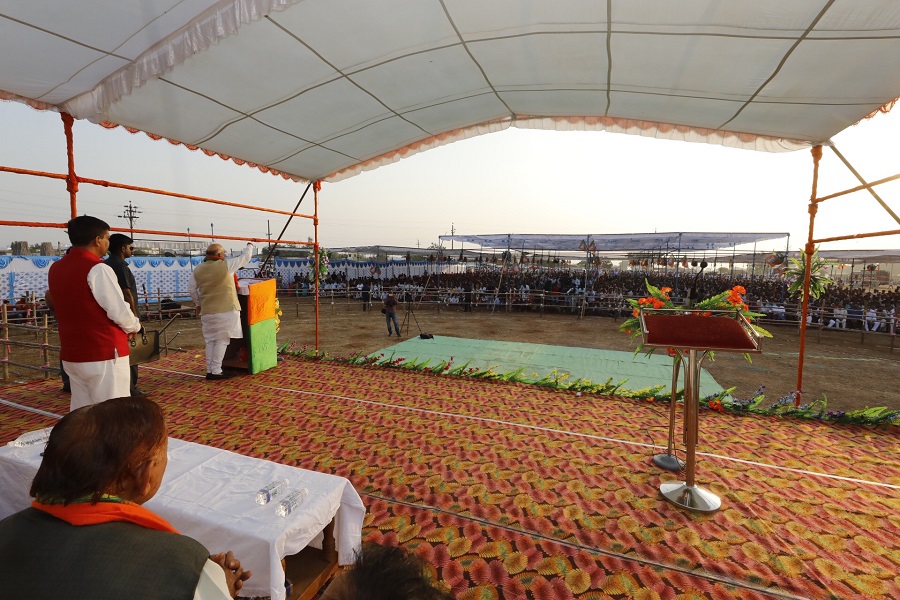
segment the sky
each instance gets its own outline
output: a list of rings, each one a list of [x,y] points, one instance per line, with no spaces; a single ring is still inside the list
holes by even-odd
[[[759,249],[798,250],[806,243],[809,225],[808,205],[812,182],[812,160],[809,150],[775,154],[601,132],[555,132],[512,128],[434,149],[336,183],[324,183],[319,196],[319,242],[326,248],[371,245],[388,245],[426,248],[445,234],[541,233],[545,234],[632,233],[686,231],[787,232],[791,239],[759,244]],[[75,171],[82,176],[291,211],[306,186],[137,134],[78,121],[74,127]],[[123,209],[130,201],[140,212],[135,228],[186,231],[196,234],[277,238],[288,217],[81,184],[78,196],[79,214],[97,215],[115,227],[127,227]],[[59,115],[0,100],[0,165],[59,173],[66,172],[65,140]],[[833,138],[835,145],[864,178],[871,181],[900,173],[896,140],[900,138],[899,109],[848,128]],[[70,207],[64,181],[0,172],[0,220],[67,221]],[[815,238],[900,229],[900,225],[866,192],[824,202],[816,215]],[[857,180],[828,148],[819,167],[819,196],[858,185]],[[0,227],[0,249],[14,240],[68,242],[62,229]],[[827,243],[822,249],[900,249],[900,235]],[[305,241],[314,234],[310,220],[293,219],[283,239]],[[900,214],[900,181],[875,188],[892,209]],[[311,191],[297,212],[313,213]],[[240,247],[240,242],[224,242],[227,247]]]

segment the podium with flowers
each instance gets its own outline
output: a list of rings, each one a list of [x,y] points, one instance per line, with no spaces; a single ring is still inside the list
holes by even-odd
[[[276,338],[277,320],[276,297],[276,279],[240,279],[238,299],[241,307],[241,319],[243,338],[232,340],[223,363],[224,368],[244,369],[253,374],[275,367],[277,363],[277,343]]]
[[[682,361],[685,365],[684,410],[685,481],[661,483],[660,491],[667,500],[681,507],[700,512],[713,512],[721,506],[721,499],[713,493],[696,485],[696,451],[699,435],[699,387],[701,362],[712,352],[760,353],[760,335],[742,312],[743,303],[730,302],[735,308],[728,310],[685,309],[669,308],[642,308],[650,303],[645,302],[637,312],[644,347],[670,349],[676,353],[675,369]],[[674,419],[674,382],[671,419]],[[670,437],[675,422],[670,421]],[[677,370],[672,382],[677,381]]]

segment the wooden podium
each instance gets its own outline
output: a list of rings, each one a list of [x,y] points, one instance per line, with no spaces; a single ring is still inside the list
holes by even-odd
[[[672,503],[694,511],[713,512],[721,506],[721,499],[713,493],[695,485],[696,451],[699,434],[698,411],[700,370],[703,359],[711,352],[760,353],[760,338],[747,319],[737,311],[707,311],[676,309],[657,310],[641,311],[640,318],[644,346],[652,348],[672,348],[678,355],[673,369],[677,369],[682,361],[685,365],[684,406],[685,482],[663,482],[659,488],[663,496]],[[670,417],[670,432],[674,431],[674,388]],[[677,382],[677,370],[672,380]]]
[[[275,302],[276,296],[276,279],[241,279],[241,292],[238,297],[241,308],[242,339],[232,339],[223,362],[223,367],[234,369],[246,369],[251,375],[273,367],[277,365],[276,316]]]

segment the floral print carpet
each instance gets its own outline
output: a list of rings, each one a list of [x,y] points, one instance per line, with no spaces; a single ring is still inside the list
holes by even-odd
[[[682,477],[656,468],[650,459],[666,441],[668,407],[648,402],[547,389],[542,387],[286,357],[274,370],[219,382],[206,382],[203,356],[182,352],[141,368],[141,387],[167,410],[170,436],[351,479],[368,507],[363,539],[403,546],[429,560],[436,578],[461,599],[522,598],[628,598],[643,599],[750,598],[900,598],[900,427],[842,426],[772,417],[740,416],[709,411],[701,412],[697,483],[722,497],[722,509],[710,514],[687,512],[663,500],[658,485]],[[62,414],[68,410],[68,397],[53,380],[0,388],[0,444],[26,431],[51,425],[54,418],[15,406]]]

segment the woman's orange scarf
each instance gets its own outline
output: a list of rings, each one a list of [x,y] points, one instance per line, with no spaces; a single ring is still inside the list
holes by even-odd
[[[132,523],[150,529],[169,532],[179,534],[177,530],[163,518],[137,504],[124,502],[72,503],[67,505],[61,504],[45,504],[34,500],[31,506],[75,526],[85,526],[117,521]]]

